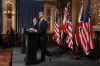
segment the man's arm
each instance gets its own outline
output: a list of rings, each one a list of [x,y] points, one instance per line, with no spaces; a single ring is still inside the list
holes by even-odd
[[[43,20],[43,21],[40,27],[40,31],[39,32],[43,34],[47,32],[47,28],[48,26],[47,21]]]

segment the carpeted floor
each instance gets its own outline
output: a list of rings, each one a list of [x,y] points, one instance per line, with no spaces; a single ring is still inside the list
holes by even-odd
[[[6,49],[0,49],[0,66],[10,66],[11,58],[12,48],[6,48],[8,49],[4,48]]]
[[[98,64],[97,65],[96,60],[92,60],[85,57],[81,57],[81,59],[80,60],[76,60],[72,58],[69,54],[65,53],[59,56],[50,57],[53,59],[52,60],[50,63],[49,58],[49,57],[46,57],[46,61],[36,65],[29,65],[32,66],[100,66],[100,64]],[[25,54],[23,54],[21,53],[21,49],[19,48],[15,48],[13,51],[12,64],[12,66],[26,66],[24,60]],[[51,48],[51,50],[52,50],[52,49]]]

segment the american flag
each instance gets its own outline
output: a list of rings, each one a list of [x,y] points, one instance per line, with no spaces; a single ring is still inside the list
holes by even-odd
[[[58,10],[56,9],[55,13],[55,17],[54,30],[54,38],[56,38],[56,41],[59,45],[60,41],[60,33],[59,26],[58,17],[59,13],[58,15]]]
[[[94,49],[95,48],[93,40],[93,37],[90,27],[91,29],[90,24],[90,0],[88,0],[88,2],[86,10],[83,15],[83,13],[79,13],[81,14],[81,19],[79,16],[78,27],[76,30],[76,38],[78,39],[75,39],[79,42],[80,42],[81,46],[82,49],[85,55],[89,55],[89,51],[90,49]],[[82,6],[83,8],[83,5]],[[81,9],[82,9],[82,8],[81,7]],[[80,41],[79,41],[79,40],[80,40]]]
[[[73,41],[72,28],[72,6],[71,1],[67,4],[69,5],[68,8],[68,14],[66,27],[66,34],[67,32],[66,42],[68,43],[68,47],[72,49],[73,49]]]
[[[91,30],[90,17],[90,0],[88,0],[87,8],[84,16],[84,21],[83,26],[84,30],[84,34],[86,34],[87,41],[90,49],[94,49],[95,48],[94,44],[93,35]]]
[[[61,38],[65,37],[64,36],[64,34],[66,30],[66,25],[68,20],[68,16],[69,12],[68,14],[68,8],[70,5],[71,4],[67,4],[67,8],[66,6],[64,10],[63,22],[61,28]]]
[[[77,47],[79,47],[80,42],[79,38],[80,39],[79,35],[81,31],[83,18],[83,0],[82,1],[81,6],[79,14],[78,21],[76,28],[75,36]]]

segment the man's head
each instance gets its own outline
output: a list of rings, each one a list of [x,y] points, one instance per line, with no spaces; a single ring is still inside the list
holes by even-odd
[[[33,20],[34,23],[38,22],[37,21],[36,17],[34,17]]]
[[[41,18],[45,15],[44,14],[42,11],[38,13],[39,17],[40,18]]]

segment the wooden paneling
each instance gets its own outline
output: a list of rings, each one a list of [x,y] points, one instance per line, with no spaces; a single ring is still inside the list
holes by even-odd
[[[54,23],[55,9],[56,11],[57,0],[45,0],[43,1],[44,11],[44,15],[47,20],[48,24],[48,33],[53,33]]]
[[[94,23],[92,24],[96,25],[100,25],[100,0],[92,0],[91,3],[91,11],[92,15],[90,16],[94,17],[93,20],[94,18]]]
[[[72,22],[73,28],[73,32],[75,32],[76,25],[78,21],[78,16],[80,8],[80,0],[73,0],[72,3]]]

